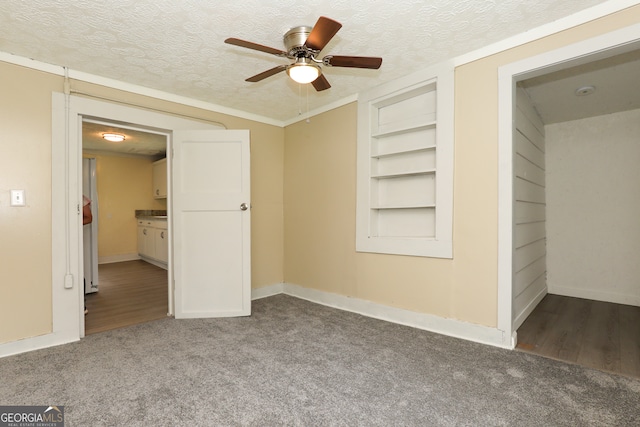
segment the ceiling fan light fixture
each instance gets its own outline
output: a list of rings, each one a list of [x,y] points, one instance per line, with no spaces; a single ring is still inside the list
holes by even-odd
[[[125,136],[121,134],[113,133],[103,133],[102,136],[105,140],[113,142],[121,142],[125,140]]]
[[[310,83],[314,81],[319,77],[320,73],[320,68],[316,65],[308,62],[307,58],[302,58],[287,68],[287,72],[291,79],[301,84],[305,84]]]

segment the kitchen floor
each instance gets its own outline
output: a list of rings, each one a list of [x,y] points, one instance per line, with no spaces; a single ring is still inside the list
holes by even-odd
[[[99,292],[87,295],[86,306],[89,312],[85,317],[85,335],[86,335],[159,319],[167,317],[168,309],[168,283],[167,270],[158,267],[141,260],[123,262],[98,265]]]

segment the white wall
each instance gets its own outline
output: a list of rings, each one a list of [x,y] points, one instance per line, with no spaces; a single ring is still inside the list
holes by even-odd
[[[640,253],[640,109],[546,126],[547,202],[547,219],[548,285],[550,293],[640,306],[640,263],[637,258]]]
[[[513,294],[514,328],[518,328],[540,301],[547,294],[546,275],[546,255],[545,232],[546,215],[545,208],[545,128],[525,91],[518,87],[516,95],[516,107],[515,116],[516,130],[514,138],[514,195],[515,199],[514,216],[514,253],[513,260],[514,284]]]

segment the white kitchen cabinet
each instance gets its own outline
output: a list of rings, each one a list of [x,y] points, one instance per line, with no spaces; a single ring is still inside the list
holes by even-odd
[[[154,236],[152,236],[151,229],[149,225],[151,221],[143,220],[138,220],[138,229],[137,233],[138,237],[137,240],[138,254],[142,257],[143,256],[149,256],[151,253],[151,249],[154,244],[153,240]]]
[[[157,228],[154,228],[155,240],[155,256],[157,260],[163,263],[168,263],[168,245],[167,226],[166,221],[156,221]]]
[[[138,218],[138,254],[143,260],[166,269],[168,261],[168,246],[167,223],[166,219],[156,219]]]
[[[154,198],[159,199],[167,199],[167,164],[166,157],[153,163],[152,169],[153,181],[153,194]]]

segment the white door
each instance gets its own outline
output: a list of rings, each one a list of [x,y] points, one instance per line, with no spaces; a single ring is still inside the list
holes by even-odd
[[[173,131],[173,174],[172,202],[175,314],[175,318],[221,317],[250,315],[251,294],[250,255],[250,156],[249,131],[245,130],[199,131]]]

